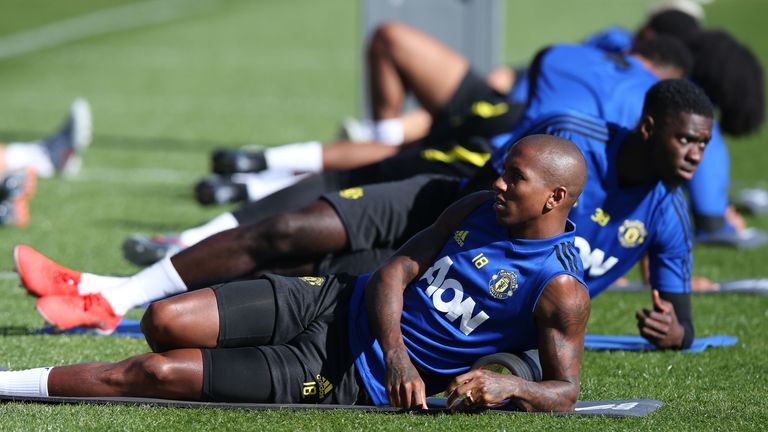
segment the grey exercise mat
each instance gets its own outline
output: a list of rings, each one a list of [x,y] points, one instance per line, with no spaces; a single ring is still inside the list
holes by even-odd
[[[350,410],[370,412],[412,412],[428,414],[435,414],[448,412],[445,407],[446,399],[434,397],[428,399],[429,410],[408,410],[386,406],[346,405],[241,403],[199,402],[146,398],[105,397],[101,398],[71,397],[21,397],[0,395],[0,403],[11,402],[37,403],[48,404],[69,404],[128,405],[149,406],[179,408],[207,408],[257,410],[291,410],[295,411],[310,410]],[[649,415],[665,404],[655,400],[634,399],[630,400],[579,401],[574,412],[558,413],[551,413],[558,415],[599,416],[622,417],[641,417]],[[520,414],[520,412],[501,407],[481,410],[483,412],[506,414]]]
[[[718,282],[721,288],[716,291],[705,291],[695,292],[695,294],[741,293],[761,295],[768,295],[768,278],[756,278],[752,279],[741,279]],[[640,291],[649,289],[641,282],[634,281],[624,285],[612,285],[607,289],[610,291]]]

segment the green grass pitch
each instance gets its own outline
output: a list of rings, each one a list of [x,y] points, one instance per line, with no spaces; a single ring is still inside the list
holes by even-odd
[[[95,140],[79,177],[39,181],[29,229],[0,228],[0,366],[14,369],[91,360],[115,360],[147,350],[143,341],[113,338],[30,336],[27,332],[43,323],[11,273],[13,245],[28,243],[68,266],[97,273],[126,274],[137,270],[122,259],[119,244],[129,233],[177,231],[216,216],[222,209],[201,208],[193,202],[191,184],[208,171],[208,153],[220,143],[235,145],[253,143],[268,145],[311,139],[332,139],[340,118],[357,114],[360,70],[359,4],[348,0],[243,0],[85,1],[2,0],[0,12],[0,141],[32,139],[56,128],[74,96],[87,96],[94,109]],[[427,416],[367,414],[346,412],[252,412],[125,407],[0,405],[0,430],[210,430],[215,429],[294,430],[379,429],[499,430],[528,429],[762,430],[768,422],[768,350],[766,340],[768,298],[743,295],[713,295],[693,299],[697,335],[729,334],[739,336],[739,345],[694,355],[671,352],[649,353],[585,353],[581,399],[650,398],[665,401],[666,407],[643,419],[574,418],[522,415]],[[524,63],[540,45],[559,41],[575,41],[605,25],[637,26],[650,1],[618,0],[517,0],[506,2],[505,60]],[[747,43],[768,66],[768,7],[763,0],[717,0],[705,6],[708,26],[725,28]],[[767,276],[768,248],[744,252],[712,247],[695,249],[696,274],[719,280]],[[635,334],[634,310],[650,304],[648,293],[604,294],[595,300],[588,332]],[[734,184],[753,185],[767,182],[768,132],[764,131],[747,139],[729,139]],[[61,31],[70,41],[50,47],[51,31]],[[750,224],[768,230],[768,217],[748,219]],[[84,18],[104,10],[119,11],[82,24]],[[74,22],[92,34],[79,36],[65,24]]]

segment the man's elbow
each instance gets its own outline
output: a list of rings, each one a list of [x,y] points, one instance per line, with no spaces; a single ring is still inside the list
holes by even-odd
[[[577,404],[580,392],[580,384],[577,382],[570,384],[568,389],[564,393],[561,403],[561,405],[557,411],[560,412],[573,412]]]
[[[529,403],[519,403],[518,407],[523,410],[529,412],[573,412],[579,397],[580,390],[580,386],[578,382],[563,382],[562,385],[550,389],[545,393],[549,393],[538,401],[529,401]]]

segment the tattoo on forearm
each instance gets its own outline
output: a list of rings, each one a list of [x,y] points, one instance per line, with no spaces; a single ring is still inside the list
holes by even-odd
[[[540,355],[545,374],[545,381],[539,383],[525,382],[516,401],[517,405],[526,410],[558,411],[571,408],[578,397],[580,381],[579,377],[581,360],[583,355],[583,337],[590,310],[589,299],[585,292],[569,296],[565,299],[556,296],[550,297],[545,313],[540,316]]]

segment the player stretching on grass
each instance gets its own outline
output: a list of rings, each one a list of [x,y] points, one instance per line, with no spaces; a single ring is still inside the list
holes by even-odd
[[[488,138],[508,130],[522,111],[520,107],[529,101],[552,109],[571,108],[612,121],[626,127],[633,127],[639,119],[641,95],[658,79],[679,78],[681,65],[662,60],[674,52],[670,46],[647,46],[653,35],[668,35],[683,41],[695,54],[692,80],[701,84],[720,109],[723,132],[736,136],[754,133],[764,120],[763,72],[760,63],[747,47],[723,31],[701,31],[693,18],[679,11],[666,11],[656,15],[636,34],[634,48],[631,35],[625,33],[618,46],[614,31],[592,39],[579,48],[573,46],[565,52],[560,44],[552,47],[555,52],[525,73],[513,74],[509,68],[494,76],[507,76],[506,84],[499,84],[500,79],[489,77],[486,82],[471,71],[465,59],[430,37],[403,24],[392,23],[382,26],[372,39],[369,58],[372,88],[373,111],[387,117],[381,125],[394,124],[405,90],[411,90],[428,110],[414,118],[436,118],[430,132],[422,145],[438,147],[425,153],[447,162],[469,152],[454,152],[451,147],[456,143],[476,152],[483,152],[476,139],[468,144],[466,136],[482,136]],[[729,150],[716,122],[706,157],[702,161],[699,174],[686,184],[694,217],[697,242],[722,243],[743,248],[755,247],[768,242],[768,234],[756,229],[744,230],[744,221],[729,204]],[[256,222],[268,208],[275,208],[275,198],[266,205],[247,205],[233,213],[225,213],[208,224],[184,231],[178,236],[131,236],[124,244],[126,259],[144,266],[159,259],[165,251],[189,245],[223,227],[232,228],[238,224]],[[275,147],[256,153],[244,151],[215,154],[214,167],[219,173],[275,166],[284,172],[307,171],[300,166],[314,160],[306,142],[298,146]],[[269,192],[285,187],[288,183],[273,171],[259,174],[263,180],[240,184],[217,176],[196,189],[206,202],[244,197],[247,191],[255,191],[252,200],[263,198]],[[416,162],[423,164],[422,172],[434,172],[433,164],[418,160],[419,149],[408,148],[396,157],[395,169],[387,170],[385,161],[379,170],[365,170],[381,176],[352,184],[348,182],[356,173],[339,177],[333,172],[320,179],[332,187],[344,188],[372,182],[396,180]],[[361,164],[342,165],[356,160],[355,154],[376,155],[369,142],[357,149],[352,145],[322,147],[316,142],[317,154],[322,150],[326,170],[350,169]],[[545,94],[527,93],[536,73],[548,76],[539,86]],[[412,129],[415,122],[405,119],[400,128]],[[291,202],[286,196],[281,196],[280,203]],[[553,98],[547,84],[556,91]],[[430,128],[428,120],[421,134]]]
[[[543,133],[564,137],[574,142],[586,156],[590,175],[583,196],[570,215],[577,225],[577,248],[585,263],[585,278],[592,296],[598,295],[633,266],[646,252],[649,256],[654,309],[643,309],[637,316],[640,334],[661,348],[687,348],[694,339],[690,300],[690,286],[692,235],[680,185],[694,173],[712,131],[712,107],[704,92],[686,80],[672,80],[659,82],[647,93],[641,122],[633,131],[572,111],[547,114],[518,134]],[[260,223],[225,231],[127,278],[106,277],[65,269],[25,245],[16,248],[16,264],[24,285],[32,295],[41,296],[36,306],[45,318],[62,328],[84,325],[111,332],[130,308],[175,294],[241,278],[268,270],[290,275],[328,273],[363,265],[374,266],[378,264],[370,249],[399,246],[414,230],[424,228],[461,194],[459,180],[444,177],[420,176],[400,182],[386,183],[329,194],[307,208],[270,218]],[[493,176],[486,181],[479,177],[472,183],[479,189],[487,189]],[[457,241],[463,242],[470,234],[457,232]]]
[[[680,41],[670,38],[657,38],[638,45],[633,53],[625,56],[607,55],[602,50],[566,44],[554,46],[545,57],[547,65],[539,75],[565,89],[563,96],[546,88],[535,96],[537,112],[526,111],[526,116],[533,117],[545,110],[570,108],[633,128],[639,120],[644,93],[662,77],[678,78],[684,76],[691,63],[690,55]],[[490,141],[483,139],[458,139],[430,140],[429,148],[416,148],[408,149],[389,159],[353,170],[329,172],[308,178],[293,186],[246,205],[231,213],[225,213],[200,228],[184,231],[176,244],[160,239],[156,241],[133,235],[123,245],[126,257],[134,263],[147,265],[161,259],[171,247],[193,244],[217,232],[238,226],[257,222],[281,212],[298,209],[309,204],[325,193],[366,184],[405,179],[414,175],[430,173],[470,177],[481,168],[495,148],[506,141],[506,135],[501,135]],[[466,106],[491,91],[486,83],[467,69],[466,61],[452,60],[443,59],[443,68],[451,70],[460,77],[465,73],[465,78],[451,86],[451,105]],[[497,122],[473,123],[472,133],[488,137],[499,133]],[[516,123],[508,118],[503,132],[509,132]],[[574,70],[573,63],[580,60],[582,67]],[[491,132],[490,126],[496,126],[496,132]]]
[[[67,176],[75,174],[80,168],[82,154],[90,144],[92,135],[92,123],[90,107],[85,99],[77,98],[71,106],[67,118],[60,128],[47,138],[33,142],[15,142],[6,144],[0,143],[0,225],[8,225],[24,227],[29,223],[28,202],[34,192],[37,177],[49,178],[57,174]]]
[[[507,399],[525,411],[572,411],[578,398],[584,335],[590,309],[588,293],[580,276],[581,265],[574,248],[574,225],[566,218],[583,187],[587,173],[584,159],[578,148],[565,139],[542,135],[525,137],[510,149],[502,175],[494,181],[493,192],[479,192],[461,199],[446,210],[436,222],[412,238],[370,278],[345,275],[296,279],[274,276],[198,290],[151,305],[141,323],[153,352],[114,363],[92,363],[0,373],[0,394],[44,396],[130,396],[197,400],[296,403],[375,404],[426,409],[426,396],[450,389],[449,407],[458,397],[466,397],[457,408],[498,403]],[[517,352],[538,347],[544,380],[537,383],[484,370],[468,371],[479,357],[500,351]],[[307,382],[318,382],[314,392],[305,391]]]

